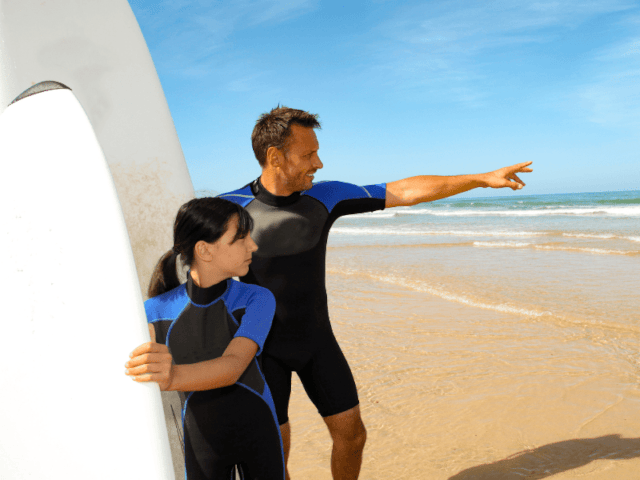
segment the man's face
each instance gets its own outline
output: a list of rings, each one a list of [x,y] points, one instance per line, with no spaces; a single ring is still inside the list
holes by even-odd
[[[318,155],[319,146],[314,129],[300,126],[295,124],[291,126],[291,134],[285,147],[284,152],[284,163],[281,169],[284,175],[287,186],[291,192],[307,190],[311,188],[315,172],[323,167],[323,165]]]

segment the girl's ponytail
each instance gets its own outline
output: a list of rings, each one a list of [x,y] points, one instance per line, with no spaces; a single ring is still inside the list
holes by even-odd
[[[162,294],[180,285],[177,273],[177,255],[172,248],[162,256],[156,265],[152,274],[148,290],[148,297],[151,298]]]

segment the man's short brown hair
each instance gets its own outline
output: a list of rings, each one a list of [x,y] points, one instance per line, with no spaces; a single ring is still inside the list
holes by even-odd
[[[311,114],[305,111],[294,109],[284,106],[279,106],[266,113],[262,114],[256,123],[251,137],[254,153],[261,167],[266,166],[267,149],[272,146],[281,149],[285,149],[287,140],[291,133],[291,126],[295,124],[303,127],[312,128],[321,128],[317,114]]]

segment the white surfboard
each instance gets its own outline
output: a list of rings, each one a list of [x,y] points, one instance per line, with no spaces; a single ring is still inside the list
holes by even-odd
[[[178,207],[193,197],[193,188],[165,97],[145,41],[127,0],[0,0],[0,114],[18,94],[41,81],[54,80],[70,87],[87,114],[108,162],[119,196],[132,245],[141,287],[145,296],[152,269],[160,256],[172,246],[172,227]]]
[[[118,193],[130,239],[138,274],[139,284],[145,298],[152,270],[160,256],[172,246],[172,226],[179,206],[193,197],[193,189],[181,148],[155,68],[138,24],[126,0],[0,0],[0,113],[24,90],[42,81],[56,80],[70,87],[86,112],[108,162]],[[178,395],[173,392],[163,392],[163,398],[176,474],[183,475],[183,460],[180,441],[181,434],[175,419],[180,420],[180,403]]]
[[[0,365],[0,478],[10,480],[33,479],[175,479],[157,384],[138,384],[123,374],[130,350],[149,339],[143,304],[126,227],[109,170],[88,118],[70,90],[51,82],[39,93],[24,96],[0,114],[0,156],[3,171],[0,177],[0,241],[3,254],[0,275],[3,308]]]

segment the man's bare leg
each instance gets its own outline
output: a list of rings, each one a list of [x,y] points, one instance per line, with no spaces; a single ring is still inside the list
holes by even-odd
[[[290,451],[291,443],[291,434],[290,423],[288,422],[280,426],[281,436],[282,438],[284,455],[285,465],[286,480],[290,480],[290,476],[288,470],[288,460]]]
[[[359,406],[353,408],[344,412],[323,418],[328,427],[333,441],[333,445],[331,461],[331,467],[332,475],[334,480],[357,480],[359,475],[362,462],[362,455],[366,440],[366,430],[361,418]]]

